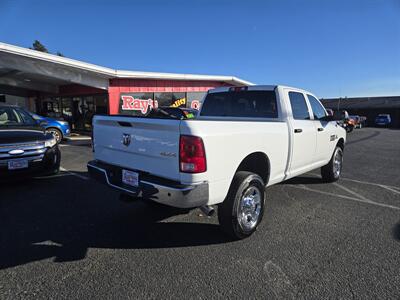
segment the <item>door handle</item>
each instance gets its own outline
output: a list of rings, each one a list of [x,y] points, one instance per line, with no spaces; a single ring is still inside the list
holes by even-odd
[[[301,133],[302,131],[302,129],[294,129],[294,133]]]
[[[324,130],[324,128],[318,128],[317,130],[320,132]]]

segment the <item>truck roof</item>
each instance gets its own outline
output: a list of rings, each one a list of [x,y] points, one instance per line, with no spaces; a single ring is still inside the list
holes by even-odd
[[[248,90],[261,90],[272,91],[276,89],[277,88],[289,89],[300,92],[309,94],[315,96],[314,94],[308,91],[299,88],[282,85],[249,85],[251,86],[232,87],[233,86],[224,87],[220,87],[213,89],[209,90],[208,93],[225,92],[229,91],[231,88],[236,89],[245,88]]]

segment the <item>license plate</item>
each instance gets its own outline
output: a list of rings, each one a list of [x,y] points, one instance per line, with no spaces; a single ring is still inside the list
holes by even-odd
[[[12,160],[8,162],[8,169],[11,170],[21,169],[28,168],[28,160]]]
[[[123,183],[134,187],[138,187],[139,185],[139,174],[136,172],[135,172],[128,170],[124,170],[123,168],[122,173],[122,181]]]

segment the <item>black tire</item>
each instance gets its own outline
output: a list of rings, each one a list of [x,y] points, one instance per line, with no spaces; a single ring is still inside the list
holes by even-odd
[[[330,183],[339,180],[341,174],[343,162],[343,149],[338,146],[336,146],[335,150],[328,164],[322,167],[321,168],[321,172],[322,180],[325,182]],[[337,155],[341,156],[338,158],[340,162],[340,165],[337,164],[336,155]]]
[[[57,156],[55,164],[53,165],[51,169],[47,174],[48,175],[55,175],[59,174],[60,170],[61,158],[61,153],[58,148],[56,150],[56,154]],[[57,147],[59,146],[55,146]]]
[[[265,185],[261,177],[253,173],[245,171],[240,171],[235,174],[227,196],[224,201],[218,205],[218,219],[222,230],[233,238],[236,239],[243,239],[248,237],[255,232],[262,219],[265,205]],[[256,223],[250,228],[243,225],[243,220],[247,219],[247,222],[250,222],[248,218],[242,218],[242,222],[239,222],[239,213],[240,205],[246,193],[251,193],[254,189],[254,193],[253,197],[260,200],[259,203],[254,206],[254,211],[259,210],[258,216],[256,220],[252,220]]]
[[[46,129],[46,132],[53,134],[56,139],[57,143],[60,143],[61,142],[63,138],[63,134],[62,133],[59,129],[51,127],[51,128]]]

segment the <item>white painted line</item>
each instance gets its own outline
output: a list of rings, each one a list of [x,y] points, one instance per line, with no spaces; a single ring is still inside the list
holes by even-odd
[[[69,171],[66,169],[62,167],[60,167],[60,170],[67,173],[71,175],[79,178],[85,180],[89,180],[89,178],[85,176]]]
[[[381,185],[381,187],[397,194],[400,194],[400,191],[396,190],[392,187],[384,186]]]
[[[288,184],[285,186],[288,186],[313,192],[314,192],[330,196],[341,198],[354,201],[365,203],[377,206],[394,209],[396,210],[400,210],[400,207],[398,207],[386,204],[376,202],[372,201],[368,201],[357,198],[337,194],[333,193],[316,190],[309,188],[303,185],[292,185]]]
[[[347,178],[340,177],[339,181],[340,180],[354,182],[362,184],[377,186],[382,188],[393,192],[397,194],[400,194],[400,187],[393,186],[376,183],[364,181]],[[320,177],[320,175],[313,173],[308,173],[316,177]]]
[[[340,180],[344,180],[358,183],[363,184],[378,186],[389,190],[394,191],[398,193],[400,193],[400,191],[395,190],[398,189],[400,189],[400,187],[391,186],[382,184],[369,182],[357,180],[346,178],[340,178]]]
[[[332,184],[339,188],[349,193],[358,198],[366,201],[371,202],[371,200],[370,200],[356,192],[341,185],[335,182],[335,183]]]
[[[272,290],[277,298],[288,299],[295,299],[297,291],[296,289],[289,279],[289,278],[279,265],[275,264],[270,260],[265,263],[263,270],[267,275],[268,281],[268,285]]]

